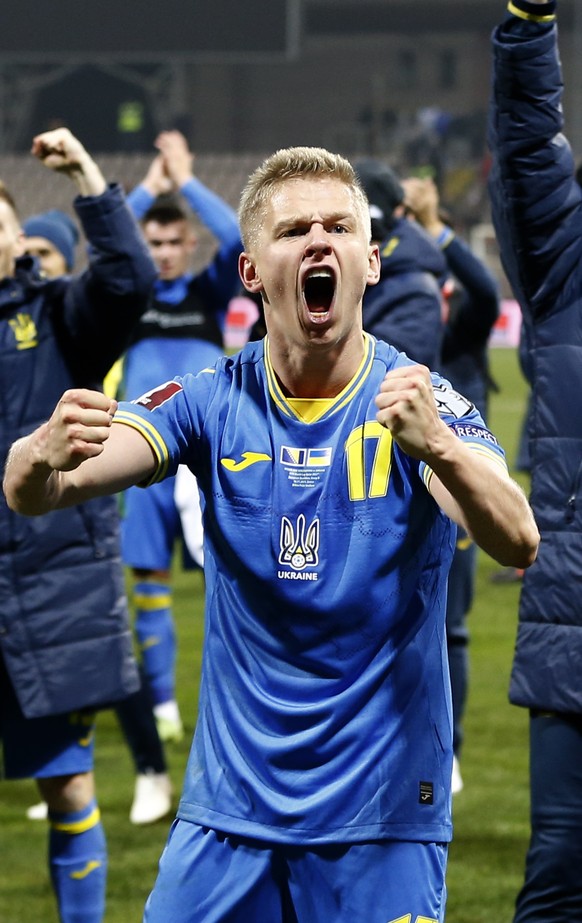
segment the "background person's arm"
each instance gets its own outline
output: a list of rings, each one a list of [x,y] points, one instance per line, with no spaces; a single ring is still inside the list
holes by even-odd
[[[32,141],[32,152],[44,165],[53,170],[67,175],[75,184],[81,196],[99,196],[106,190],[107,184],[99,167],[78,139],[66,128],[60,128],[37,135]]]

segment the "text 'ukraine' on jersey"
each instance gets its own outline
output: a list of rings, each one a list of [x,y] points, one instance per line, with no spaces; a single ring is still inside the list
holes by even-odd
[[[240,353],[197,375],[166,383],[131,404],[121,404],[115,420],[137,428],[149,442],[159,463],[154,480],[175,471],[178,463],[189,464],[203,493],[205,531],[206,621],[200,712],[179,816],[216,829],[276,841],[307,843],[392,838],[446,841],[450,836],[451,716],[444,622],[447,578],[456,530],[425,489],[431,472],[399,449],[388,430],[377,422],[374,398],[387,371],[410,360],[367,335],[365,357],[356,375],[340,395],[329,401],[289,401],[282,393],[269,360],[268,341],[250,344]],[[442,415],[466,443],[503,463],[503,454],[472,405],[434,375],[435,396]]]

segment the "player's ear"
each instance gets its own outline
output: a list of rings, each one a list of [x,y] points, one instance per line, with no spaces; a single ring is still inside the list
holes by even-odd
[[[19,257],[25,254],[25,244],[26,236],[22,228],[19,228],[18,234],[16,240],[14,252],[14,257]]]
[[[378,244],[370,244],[368,259],[368,266],[367,285],[374,285],[380,280],[381,264]]]
[[[239,275],[246,290],[255,294],[260,293],[263,289],[263,285],[256,266],[254,262],[247,252],[242,252],[239,257]]]

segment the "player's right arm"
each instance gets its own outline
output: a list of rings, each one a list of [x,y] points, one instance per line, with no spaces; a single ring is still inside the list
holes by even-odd
[[[523,491],[509,475],[505,466],[498,463],[489,453],[472,451],[453,431],[439,415],[429,370],[421,365],[404,365],[393,369],[386,374],[376,398],[377,420],[391,432],[393,438],[405,453],[425,463],[433,473],[430,482],[429,491],[444,513],[464,528],[479,546],[501,564],[519,567],[529,567],[535,559],[539,543],[539,534],[533,515]]]
[[[8,455],[3,484],[8,505],[16,512],[26,515],[38,515],[85,501],[94,497],[114,493],[151,478],[156,466],[154,455],[147,441],[134,429],[123,425],[111,426],[117,403],[102,393],[83,389],[73,389],[65,392],[50,418],[33,432],[14,443]]]

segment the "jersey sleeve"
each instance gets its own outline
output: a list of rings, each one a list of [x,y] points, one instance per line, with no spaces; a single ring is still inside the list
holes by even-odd
[[[136,220],[140,221],[154,202],[155,198],[145,187],[143,184],[137,184],[127,195],[127,202]]]
[[[146,487],[176,473],[179,464],[187,459],[190,466],[195,465],[199,455],[204,417],[217,372],[217,368],[207,368],[195,375],[190,374],[162,383],[131,402],[120,402],[113,422],[129,426],[138,431],[149,444],[156,460],[156,469],[150,478],[138,486]]]
[[[449,382],[437,375],[432,374],[432,378],[434,395],[439,415],[460,439],[473,451],[487,457],[507,470],[505,452],[486,425],[481,415],[476,408],[470,401],[453,389]],[[419,464],[419,473],[427,488],[434,472],[424,461]]]
[[[190,206],[205,225],[217,239],[222,247],[238,246],[240,239],[237,214],[225,200],[202,183],[198,178],[193,177],[182,186],[180,191]]]

